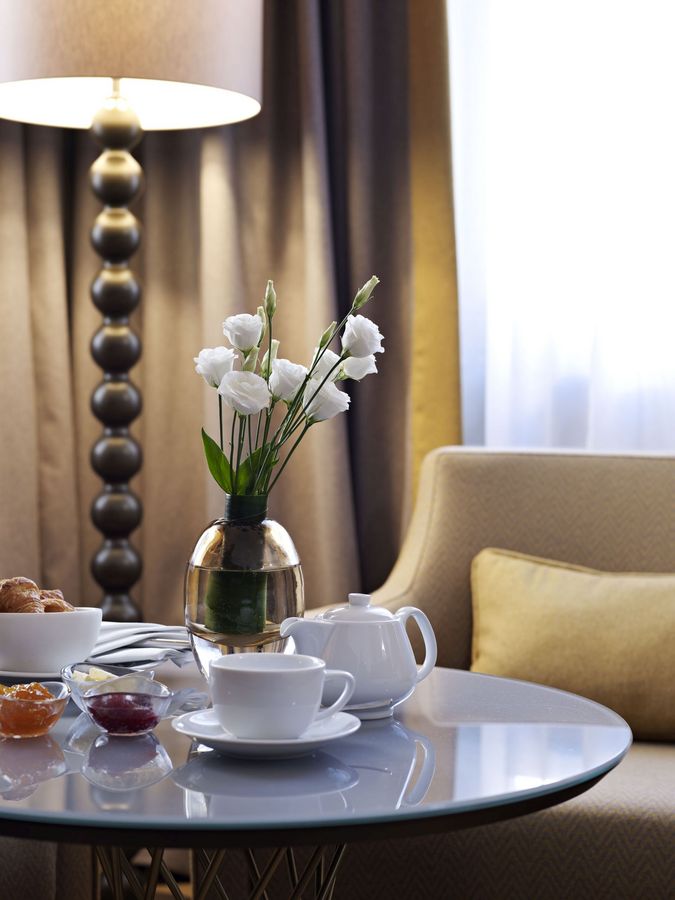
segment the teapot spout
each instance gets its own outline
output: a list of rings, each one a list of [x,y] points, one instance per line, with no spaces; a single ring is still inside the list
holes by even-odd
[[[289,617],[282,622],[280,628],[280,638],[292,637],[295,643],[297,652],[301,654],[322,657],[330,630],[329,624],[315,620],[296,617]]]

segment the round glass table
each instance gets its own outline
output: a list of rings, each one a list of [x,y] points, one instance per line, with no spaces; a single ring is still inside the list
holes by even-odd
[[[151,896],[159,877],[171,877],[161,855],[166,847],[198,848],[201,895],[217,887],[224,892],[221,870],[228,848],[247,848],[253,868],[250,896],[262,896],[278,868],[287,863],[293,897],[315,887],[317,897],[329,897],[346,844],[353,841],[408,836],[489,823],[545,808],[586,790],[620,761],[632,742],[627,724],[610,710],[584,698],[534,684],[439,668],[388,719],[364,722],[355,733],[299,758],[250,760],[225,757],[176,732],[167,719],[151,735],[115,739],[103,734],[83,716],[64,716],[48,737],[26,741],[0,741],[0,834],[94,845],[113,892],[122,897],[123,876],[136,896]],[[182,671],[167,665],[156,676],[174,688],[190,685],[204,689],[194,666]],[[141,885],[122,847],[152,848],[147,885]],[[317,848],[302,871],[298,870],[288,847],[311,844]],[[250,847],[276,848],[264,868],[258,870]]]

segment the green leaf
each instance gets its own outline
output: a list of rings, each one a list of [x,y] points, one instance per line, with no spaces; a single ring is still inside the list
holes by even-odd
[[[212,476],[219,486],[227,493],[232,493],[232,485],[233,481],[232,472],[229,461],[220,447],[202,428],[202,437],[207,465]]]
[[[269,445],[263,445],[257,449],[240,464],[237,474],[235,489],[235,494],[243,494],[252,493],[254,484],[254,480],[262,462],[263,458],[267,456],[269,449]],[[278,456],[274,453],[270,458],[266,460],[264,467],[267,471],[271,470],[278,461]],[[265,478],[259,478],[259,484],[264,482]]]

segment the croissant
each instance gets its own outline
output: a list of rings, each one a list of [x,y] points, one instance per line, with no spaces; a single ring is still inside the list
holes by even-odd
[[[64,599],[63,593],[59,590],[40,590],[39,595],[44,611],[48,613],[52,612],[73,611],[73,606]]]
[[[40,613],[44,612],[44,608],[40,599],[40,592],[35,582],[23,577],[16,577],[0,581],[0,612],[18,612],[27,613],[31,612]]]

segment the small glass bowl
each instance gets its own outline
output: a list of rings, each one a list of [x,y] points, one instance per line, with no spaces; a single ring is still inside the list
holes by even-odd
[[[110,735],[119,736],[128,736],[150,733],[167,713],[174,694],[165,685],[134,673],[94,686],[81,695],[88,713],[96,724]]]
[[[28,698],[24,699],[10,694],[0,694],[0,737],[18,739],[40,737],[48,733],[60,718],[66,706],[70,692],[69,687],[61,682],[46,681],[39,683],[51,693],[51,697],[42,699]]]
[[[136,670],[127,667],[107,665],[95,665],[83,663],[79,663],[63,667],[61,671],[62,680],[67,684],[71,691],[71,697],[74,702],[83,713],[87,711],[82,695],[95,687],[108,683],[102,680],[98,681],[83,681],[76,678],[76,673],[87,676],[92,669],[109,673],[109,681],[115,680],[122,676],[139,674]],[[143,671],[143,676],[149,679],[154,679],[155,671],[149,669]]]

